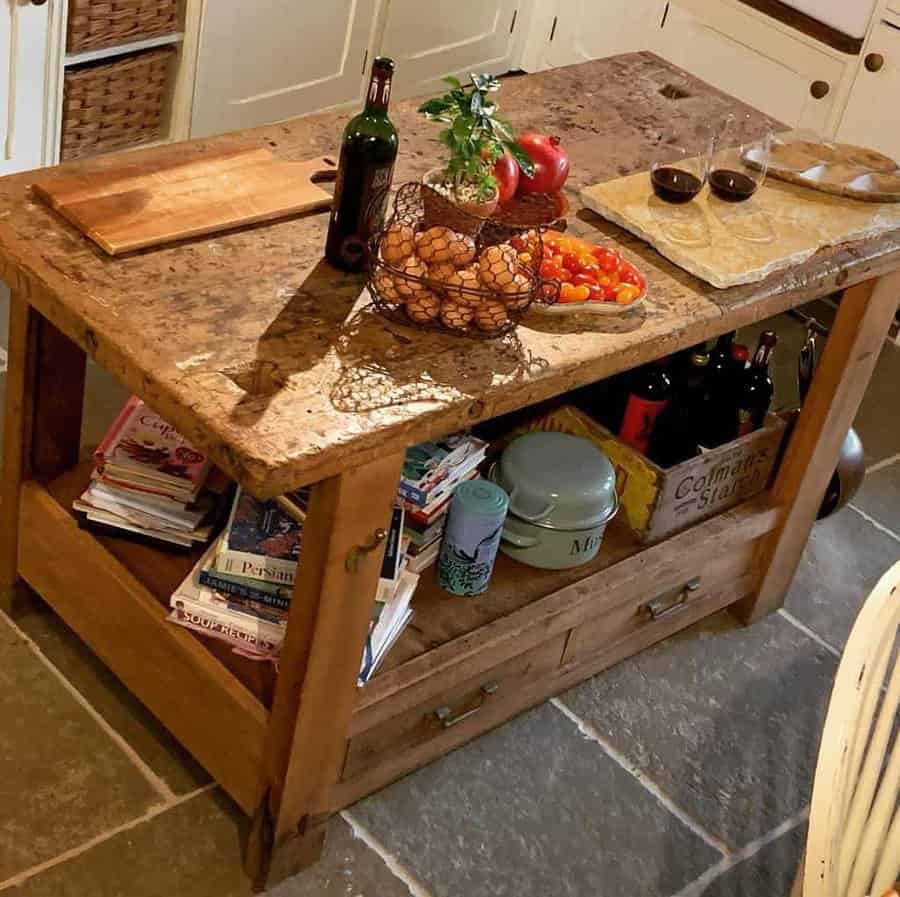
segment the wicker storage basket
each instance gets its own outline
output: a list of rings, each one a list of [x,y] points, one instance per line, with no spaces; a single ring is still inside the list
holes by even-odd
[[[119,58],[111,62],[87,65],[66,71],[63,110],[61,159],[70,160],[159,139],[163,136],[163,114],[167,99],[169,74],[175,50],[171,48],[161,48]]]
[[[175,33],[178,29],[178,0],[69,0],[67,51],[72,53],[124,44],[135,41]]]

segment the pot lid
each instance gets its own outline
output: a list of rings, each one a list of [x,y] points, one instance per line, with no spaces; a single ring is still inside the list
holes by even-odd
[[[569,530],[592,528],[608,520],[615,512],[617,503],[615,471],[605,454],[587,439],[556,432],[535,432],[516,438],[504,451],[494,477],[510,496],[510,513],[524,520],[547,527]]]

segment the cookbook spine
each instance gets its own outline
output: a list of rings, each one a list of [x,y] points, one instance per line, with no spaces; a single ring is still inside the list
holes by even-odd
[[[268,593],[264,591],[255,589],[242,583],[236,583],[231,580],[215,575],[214,571],[202,570],[199,576],[200,583],[216,591],[237,596],[278,610],[287,611],[290,606],[290,599]]]

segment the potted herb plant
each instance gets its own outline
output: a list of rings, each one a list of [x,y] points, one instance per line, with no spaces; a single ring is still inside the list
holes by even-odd
[[[488,218],[497,207],[500,196],[514,193],[520,169],[527,177],[535,174],[532,159],[515,143],[515,136],[509,124],[497,116],[497,104],[488,96],[500,89],[501,82],[491,74],[471,74],[471,86],[466,87],[455,77],[445,78],[449,91],[422,104],[418,110],[429,119],[446,125],[437,137],[450,154],[446,164],[428,172],[423,179],[424,183],[469,215],[481,218]],[[498,182],[498,173],[504,184]],[[515,183],[508,182],[514,177]]]

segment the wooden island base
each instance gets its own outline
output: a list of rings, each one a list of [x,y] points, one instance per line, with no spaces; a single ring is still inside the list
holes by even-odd
[[[645,274],[649,291],[643,308],[620,319],[553,321],[532,315],[506,340],[481,342],[400,329],[367,310],[360,284],[322,263],[323,219],[298,218],[110,260],[33,196],[31,173],[0,179],[0,275],[12,288],[0,507],[0,596],[8,603],[21,579],[42,596],[253,819],[245,866],[259,888],[288,876],[318,857],[329,815],[552,695],[725,607],[750,622],[782,604],[840,449],[873,371],[900,297],[900,231],[820,251],[810,260],[759,282],[719,291],[691,277],[628,234],[585,211],[570,218],[571,231],[617,248]],[[537,404],[837,291],[846,290],[819,368],[774,485],[755,499],[650,547],[641,546],[617,519],[609,529],[598,559],[576,570],[542,572],[500,556],[488,594],[472,600],[447,597],[427,570],[414,599],[415,616],[372,680],[361,690],[356,683],[380,562],[373,534],[387,522],[406,447]],[[90,463],[78,463],[87,356],[120,380],[252,494],[264,500],[312,483],[300,574],[290,610],[279,670],[236,656],[225,646],[165,621],[170,596],[197,560],[80,529],[70,505],[88,482]],[[663,127],[675,127],[678,144],[702,150],[706,123],[742,107],[759,133],[775,124],[652,55],[644,52],[508,80],[503,85],[503,108],[518,132],[543,130],[550,113],[573,159],[573,188],[650,167]],[[164,149],[188,161],[214,149],[266,147],[288,161],[331,152],[345,116],[328,114]],[[405,140],[394,181],[420,178],[433,164],[433,148],[412,102],[396,104],[391,116]],[[53,176],[85,178],[118,161],[101,158],[59,167]],[[162,165],[159,149],[128,155],[141,169]],[[686,86],[673,101],[671,84]]]

